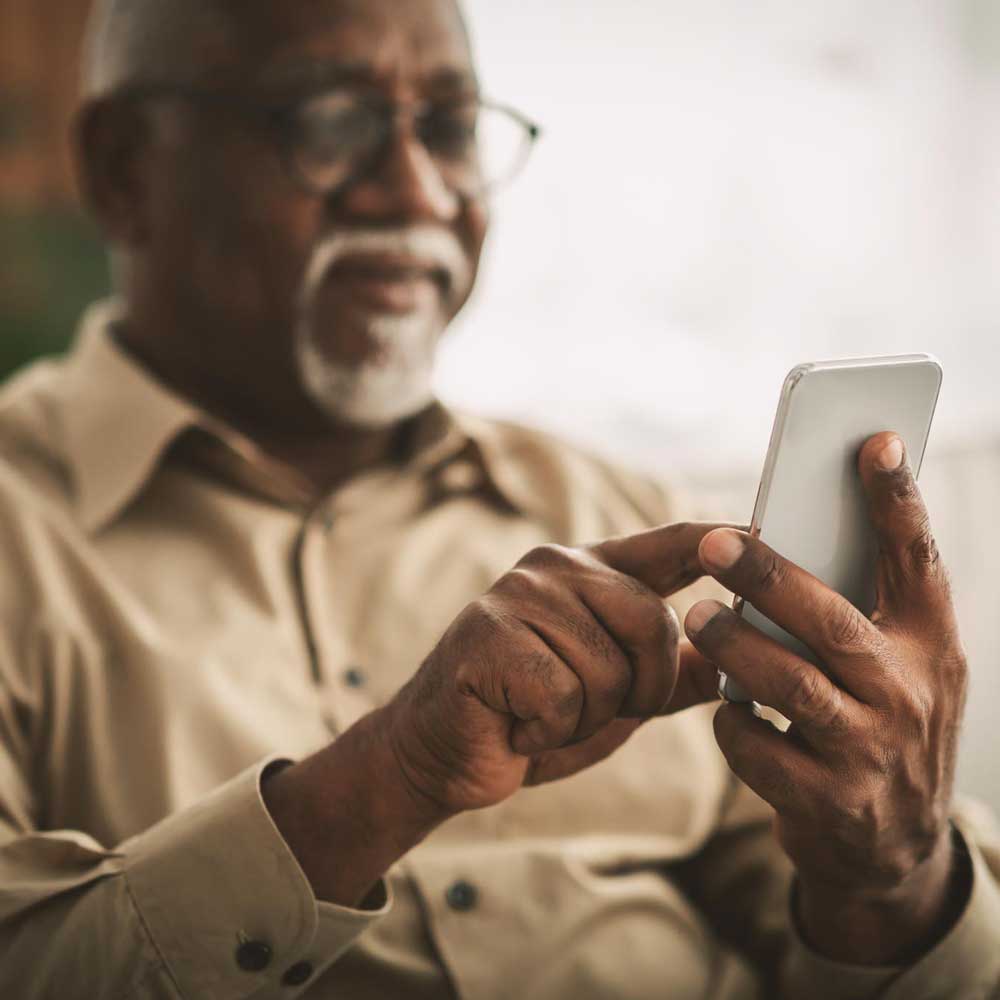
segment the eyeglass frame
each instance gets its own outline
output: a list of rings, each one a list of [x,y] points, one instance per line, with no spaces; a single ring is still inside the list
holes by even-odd
[[[330,93],[364,89],[355,87],[333,86],[317,88],[280,102],[262,103],[248,95],[237,92],[177,84],[153,82],[122,87],[108,95],[107,101],[181,100],[195,104],[237,109],[249,117],[260,117],[273,136],[288,135],[292,116],[306,102]],[[384,153],[390,142],[399,136],[399,123],[404,116],[411,122],[420,116],[420,109],[433,105],[433,101],[392,102],[380,96],[370,99],[370,104],[381,104],[393,126],[382,145],[373,151],[370,161],[359,164],[344,180],[327,190],[309,182],[295,159],[291,142],[274,141],[288,174],[302,189],[316,197],[329,197],[343,190],[363,176]],[[542,126],[512,106],[486,98],[478,94],[470,94],[452,102],[468,101],[478,108],[505,114],[524,130],[524,151],[515,165],[502,177],[482,187],[472,196],[485,197],[512,180],[523,168],[543,131]]]

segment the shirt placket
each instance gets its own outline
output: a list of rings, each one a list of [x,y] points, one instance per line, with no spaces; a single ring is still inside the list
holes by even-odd
[[[331,537],[336,520],[332,501],[326,501],[314,510],[304,521],[295,547],[293,571],[305,640],[313,679],[320,696],[324,723],[332,736],[338,736],[374,707],[366,693],[364,666],[356,661],[347,636],[337,629],[330,613],[328,576],[331,571],[330,549]]]

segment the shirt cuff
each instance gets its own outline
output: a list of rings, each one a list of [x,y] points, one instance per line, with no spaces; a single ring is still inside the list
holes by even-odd
[[[905,968],[854,966],[832,961],[810,949],[795,932],[792,949],[786,963],[783,979],[785,991],[789,996],[808,996],[817,1000],[865,1000],[878,997],[884,1000],[939,1000],[943,997],[961,997],[966,1000],[988,997],[1000,981],[1000,888],[972,839],[963,832],[961,821],[954,821],[958,845],[968,852],[972,880],[970,896],[962,915],[943,939],[911,966]]]
[[[136,908],[182,996],[234,1000],[250,996],[296,996],[291,986],[304,987],[340,957],[365,929],[390,911],[392,900],[383,882],[370,896],[370,909],[358,910],[316,900],[312,888],[269,814],[260,791],[262,772],[282,759],[273,757],[244,772],[193,806],[169,818],[123,845],[126,877]]]

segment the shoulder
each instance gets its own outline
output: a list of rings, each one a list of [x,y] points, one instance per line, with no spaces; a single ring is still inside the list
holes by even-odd
[[[57,359],[46,359],[33,364],[0,385],[0,499],[9,490],[21,497],[25,491],[45,496],[56,502],[67,502],[71,492],[71,480],[58,413],[57,401],[63,362]]]
[[[66,550],[75,546],[79,530],[75,514],[74,487],[55,407],[61,362],[48,360],[34,364],[0,386],[0,619],[10,622],[10,615],[34,617],[43,603],[47,577],[62,561]]]

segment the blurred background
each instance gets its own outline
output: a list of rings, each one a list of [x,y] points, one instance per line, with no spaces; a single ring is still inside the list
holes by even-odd
[[[782,379],[799,362],[849,355],[931,351],[942,360],[946,378],[922,478],[942,550],[951,567],[973,674],[959,786],[1000,808],[1000,738],[994,717],[1000,706],[1000,541],[995,524],[1000,507],[1000,227],[1000,5],[994,0],[636,0],[466,0],[485,90],[541,121],[546,133],[523,177],[497,200],[490,246],[477,295],[447,343],[438,381],[442,395],[456,406],[547,427],[629,465],[694,489],[723,515],[748,520]],[[108,271],[96,234],[77,206],[64,138],[76,91],[77,51],[88,0],[61,0],[58,14],[36,0],[0,0],[0,373],[10,372],[34,355],[63,349],[83,305],[106,291]]]

